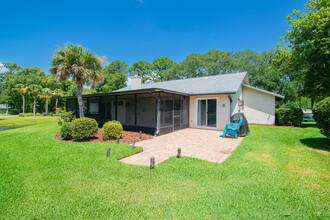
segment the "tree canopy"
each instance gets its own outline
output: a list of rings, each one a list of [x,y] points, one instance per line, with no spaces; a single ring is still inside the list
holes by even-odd
[[[324,97],[329,90],[330,86],[330,1],[326,0],[311,0],[306,4],[307,8],[306,11],[295,10],[287,16],[287,22],[290,26],[290,30],[287,30],[285,36],[281,38],[282,42],[278,45],[277,52],[277,58],[274,62],[280,71],[292,74],[302,83],[302,87],[301,94],[314,99],[318,97]]]

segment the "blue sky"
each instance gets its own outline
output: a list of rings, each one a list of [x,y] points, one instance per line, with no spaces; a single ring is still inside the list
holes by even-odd
[[[201,1],[187,0],[154,0],[80,1],[61,0],[53,1],[8,1],[0,2],[1,9],[0,46],[0,62],[15,62],[22,66],[39,67],[48,73],[51,57],[58,46],[63,46],[68,42],[82,45],[100,56],[106,56],[109,62],[116,60],[124,61],[130,65],[141,60],[151,62],[156,58],[167,56],[177,62],[181,61],[188,55],[192,53],[204,53],[211,49],[217,49],[227,51],[239,51],[249,49],[260,52],[274,48],[280,36],[284,35],[288,26],[284,21],[287,15],[295,9],[303,9],[305,1],[299,0],[277,0],[239,1],[205,0]]]

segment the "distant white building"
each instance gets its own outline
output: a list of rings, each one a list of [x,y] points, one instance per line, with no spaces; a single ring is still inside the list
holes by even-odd
[[[6,112],[7,110],[7,106],[3,104],[0,104],[0,113]]]

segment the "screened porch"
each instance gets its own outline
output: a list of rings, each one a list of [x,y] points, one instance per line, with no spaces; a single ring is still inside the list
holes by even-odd
[[[188,127],[189,110],[189,97],[187,96],[180,95],[163,92],[144,92],[146,93],[122,94],[101,94],[85,95],[83,96],[84,116],[96,119],[101,126],[108,121],[116,120],[121,122],[125,130],[130,131],[142,131],[146,133],[163,135],[170,132]],[[66,109],[73,112],[78,118],[79,114],[79,109],[76,97],[66,97]]]

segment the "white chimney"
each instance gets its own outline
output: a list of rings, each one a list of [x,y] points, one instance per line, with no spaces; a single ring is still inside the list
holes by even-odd
[[[131,79],[131,89],[135,90],[136,89],[141,89],[142,87],[142,77],[138,76],[132,76]]]

